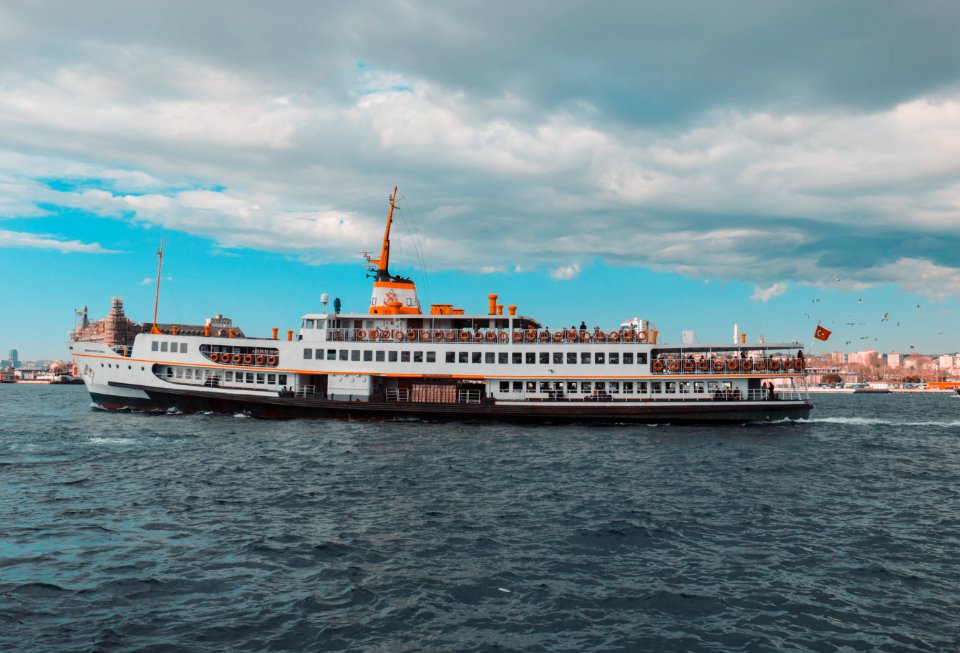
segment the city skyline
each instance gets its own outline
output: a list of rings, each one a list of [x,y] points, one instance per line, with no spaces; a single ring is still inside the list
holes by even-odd
[[[952,353],[960,349],[960,181],[956,153],[960,138],[960,56],[952,36],[960,11],[953,3],[831,3],[668,6],[650,3],[606,6],[486,3],[481,8],[385,2],[329,7],[292,1],[282,13],[256,3],[237,2],[228,15],[216,7],[176,1],[162,4],[64,3],[0,6],[0,274],[6,279],[0,351],[16,348],[24,360],[63,358],[74,311],[87,304],[92,320],[106,315],[112,297],[123,297],[132,320],[152,319],[157,246],[166,240],[160,321],[196,323],[222,312],[254,336],[296,327],[300,314],[320,309],[320,293],[342,298],[345,311],[365,312],[371,289],[358,252],[378,250],[390,191],[401,188],[391,267],[416,279],[423,303],[449,303],[482,314],[491,291],[551,327],[587,322],[611,328],[634,316],[654,321],[666,342],[678,343],[684,330],[695,330],[699,342],[729,342],[735,325],[751,339],[803,342],[810,350]],[[833,331],[827,343],[812,338],[818,323]]]

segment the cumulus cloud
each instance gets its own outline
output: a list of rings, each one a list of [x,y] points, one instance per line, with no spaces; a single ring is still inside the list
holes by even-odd
[[[243,246],[296,255],[311,263],[344,260],[379,243],[389,189],[399,183],[403,197],[396,235],[398,254],[407,229],[423,234],[422,250],[432,267],[485,272],[548,269],[554,279],[574,278],[581,268],[570,260],[594,260],[755,284],[754,302],[781,295],[783,280],[842,289],[892,283],[917,292],[957,294],[953,276],[960,268],[960,57],[949,28],[960,19],[960,5],[946,4],[927,14],[899,4],[843,14],[818,1],[795,6],[757,3],[746,16],[707,1],[682,14],[666,6],[557,7],[550,4],[421,7],[414,3],[327,7],[295,2],[283,16],[256,2],[230,13],[177,0],[118,14],[111,3],[62,4],[55,13],[29,4],[0,7],[0,25],[17,25],[0,40],[0,218],[41,218],[62,207],[208,237],[222,250]],[[904,53],[897,66],[882,66],[894,41]],[[757,52],[767,52],[777,42],[775,64],[756,66]]]
[[[756,287],[754,293],[750,296],[751,301],[757,301],[766,302],[775,297],[782,295],[788,287],[786,283],[781,282],[777,282],[766,288]]]

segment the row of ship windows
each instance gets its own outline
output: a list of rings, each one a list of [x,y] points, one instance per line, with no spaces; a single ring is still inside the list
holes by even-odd
[[[645,381],[536,381],[499,381],[499,389],[501,393],[538,393],[594,394],[648,394],[648,389],[651,394],[700,394],[721,392],[732,388],[732,383],[724,381],[694,381],[668,382],[654,381],[649,383]]]
[[[235,372],[227,370],[222,372],[222,379],[224,383],[241,383],[259,385],[287,385],[287,374],[282,374],[258,372]],[[166,367],[166,374],[160,374],[164,378],[171,378],[189,380],[204,381],[221,380],[220,372],[216,370],[173,367]]]
[[[548,364],[561,365],[592,364],[629,365],[647,363],[647,353],[617,352],[512,352],[445,351],[445,363],[520,365]],[[436,352],[381,350],[314,349],[305,348],[302,356],[306,360],[328,360],[378,362],[397,362],[432,363],[436,362]]]
[[[151,350],[155,352],[160,351],[158,352],[183,353],[187,353],[187,348],[188,346],[186,342],[171,342],[154,340],[151,344]]]

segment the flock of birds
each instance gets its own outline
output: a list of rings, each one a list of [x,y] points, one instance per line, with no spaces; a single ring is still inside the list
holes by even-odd
[[[848,321],[845,325],[851,327],[860,326],[865,326],[867,322],[861,322]],[[880,320],[881,323],[890,321],[890,313],[885,311]],[[869,335],[859,336],[859,340],[868,340],[872,337]],[[821,303],[821,298],[813,298],[811,303]],[[857,303],[862,305],[864,302],[863,298],[858,298]],[[849,345],[854,341],[846,339],[845,344]],[[915,307],[919,310],[922,310],[922,306],[918,303]],[[809,313],[802,314],[808,319],[811,317]],[[879,337],[872,336],[875,341],[879,341]],[[896,320],[896,326],[900,327],[900,322]],[[908,348],[915,349],[915,346],[911,344]],[[847,317],[854,317],[851,312]],[[937,334],[942,335],[942,331]],[[821,323],[818,319],[818,325]]]

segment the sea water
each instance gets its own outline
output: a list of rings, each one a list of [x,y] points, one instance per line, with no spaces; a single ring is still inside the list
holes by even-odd
[[[263,421],[240,416],[109,413],[93,410],[83,387],[0,385],[0,650],[5,651],[838,651],[939,651],[960,649],[960,398],[947,395],[817,395],[810,421],[757,426],[647,427],[525,426],[405,422]]]

